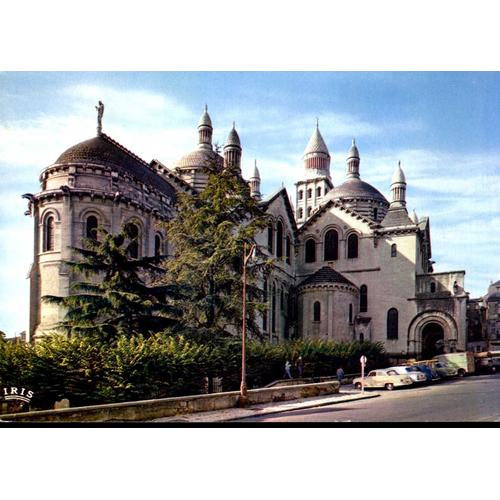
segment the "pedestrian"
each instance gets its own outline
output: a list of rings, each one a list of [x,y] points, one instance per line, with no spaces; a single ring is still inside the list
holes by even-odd
[[[285,364],[285,372],[283,378],[287,378],[291,379],[294,377],[292,377],[290,369],[291,369],[291,364],[288,359]]]
[[[296,366],[297,371],[298,375],[298,378],[302,378],[303,368],[303,361],[301,356],[299,356],[295,364]]]
[[[336,372],[337,379],[339,382],[341,384],[345,374],[343,368],[341,367],[339,367]]]

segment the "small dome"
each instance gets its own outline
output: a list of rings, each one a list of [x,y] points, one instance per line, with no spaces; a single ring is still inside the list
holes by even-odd
[[[235,127],[234,123],[233,122],[233,127],[230,132],[227,139],[225,146],[225,147],[232,146],[236,146],[241,147],[240,139]]]
[[[348,153],[347,159],[354,158],[360,159],[358,158],[360,158],[358,149],[355,142],[355,139],[353,139],[352,142],[352,144],[348,152]]]
[[[406,181],[404,173],[402,169],[401,168],[400,162],[398,162],[398,166],[393,174],[391,184],[400,183],[406,183]]]
[[[205,105],[205,109],[199,121],[198,126],[198,127],[203,126],[207,126],[212,127],[212,124],[211,119],[208,113],[208,107],[206,106]]]
[[[329,152],[324,140],[319,130],[319,127],[317,126],[314,131],[308,143],[304,152],[304,156],[317,153],[321,153],[327,155],[329,158]]]
[[[182,157],[175,163],[175,167],[180,168],[200,168],[212,166],[216,165],[220,167],[223,163],[223,158],[218,154],[214,151],[210,149],[198,149]]]
[[[385,204],[389,204],[386,198],[374,187],[358,178],[350,178],[340,185],[331,190],[327,195],[328,199],[332,199],[336,200],[343,199],[371,199],[375,201],[379,201]]]

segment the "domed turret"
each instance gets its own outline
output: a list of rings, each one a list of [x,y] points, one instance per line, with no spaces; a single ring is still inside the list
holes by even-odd
[[[401,162],[398,162],[398,165],[392,177],[391,186],[391,207],[406,207],[406,182],[404,173],[401,168]]]
[[[212,137],[213,131],[211,119],[208,113],[208,108],[205,104],[205,109],[199,121],[198,128],[199,138],[198,149],[207,149],[212,150]]]
[[[319,124],[317,123],[316,127],[307,145],[303,156],[304,164],[306,171],[306,177],[310,178],[313,177],[321,177],[323,176],[330,177],[330,162],[331,158],[327,147],[319,129]]]
[[[242,150],[239,136],[235,128],[235,124],[233,121],[233,126],[228,136],[226,143],[224,147],[224,157],[225,165],[231,165],[235,166],[239,169],[241,169],[241,160]]]
[[[251,191],[250,195],[257,200],[260,200],[261,198],[260,186],[261,182],[260,174],[257,166],[257,162],[255,159],[254,170],[252,177],[250,177],[249,182],[250,189]]]
[[[351,147],[348,152],[347,161],[347,178],[359,178],[360,176],[359,172],[360,158],[358,149],[355,142],[355,139],[353,138]]]

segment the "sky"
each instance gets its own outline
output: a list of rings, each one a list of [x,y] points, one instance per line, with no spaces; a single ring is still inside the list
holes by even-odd
[[[332,156],[331,170],[334,186],[345,179],[345,160],[352,138],[356,138],[361,158],[361,177],[389,197],[391,176],[399,160],[406,175],[408,211],[430,217],[434,271],[466,270],[465,287],[472,297],[484,295],[491,280],[500,280],[500,263],[497,256],[500,245],[500,134],[500,72],[225,72],[0,72],[0,250],[3,257],[0,270],[0,330],[12,336],[28,327],[29,283],[26,277],[33,259],[33,219],[24,215],[27,205],[21,194],[39,192],[38,177],[42,169],[53,163],[64,150],[95,135],[97,100],[105,103],[103,131],[147,161],[156,158],[168,166],[195,148],[197,141],[197,121],[207,103],[214,128],[214,142],[223,144],[234,120],[241,139],[243,151],[242,171],[249,178],[256,160],[261,174],[263,195],[270,195],[284,184],[294,202],[294,184],[303,172],[302,154],[318,119],[321,132]]]

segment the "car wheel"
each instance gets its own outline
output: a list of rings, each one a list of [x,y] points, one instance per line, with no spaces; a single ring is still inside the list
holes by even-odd
[[[362,388],[362,386],[360,382],[358,382],[355,384],[355,388],[358,390],[361,390]]]
[[[457,373],[458,376],[460,377],[464,377],[466,372],[465,371],[464,369],[459,369]]]
[[[390,391],[392,391],[394,388],[394,384],[392,383],[387,383],[385,386],[386,389]]]

